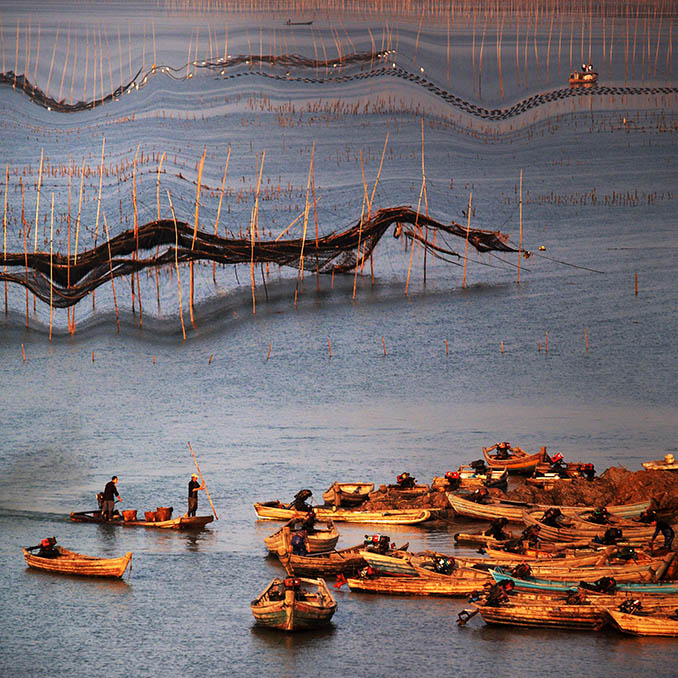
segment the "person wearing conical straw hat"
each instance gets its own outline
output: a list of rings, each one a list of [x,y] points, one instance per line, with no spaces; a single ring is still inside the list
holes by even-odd
[[[198,508],[198,491],[206,489],[204,483],[201,485],[198,481],[198,473],[193,473],[188,484],[188,510],[187,515],[188,517],[195,516]]]

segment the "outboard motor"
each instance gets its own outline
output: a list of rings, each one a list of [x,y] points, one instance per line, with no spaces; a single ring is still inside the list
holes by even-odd
[[[398,486],[402,489],[410,489],[414,487],[416,482],[414,478],[407,472],[403,472],[397,476],[397,482]]]

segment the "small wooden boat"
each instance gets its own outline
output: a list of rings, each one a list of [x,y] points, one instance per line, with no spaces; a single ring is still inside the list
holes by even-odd
[[[372,576],[347,578],[347,583],[351,591],[355,591],[396,595],[423,595],[456,596],[460,597],[469,595],[482,589],[486,582],[483,578],[473,579],[460,579],[453,576],[429,577]]]
[[[301,22],[295,22],[290,19],[288,19],[286,23],[287,26],[301,26],[312,25],[313,21]]]
[[[344,483],[334,482],[322,495],[324,501],[326,505],[333,505],[337,507],[344,506],[355,506],[366,501],[370,494],[374,489],[374,483]]]
[[[447,491],[446,495],[451,506],[457,514],[472,518],[491,521],[504,516],[509,522],[524,523],[523,511],[527,510],[544,511],[550,508],[559,508],[563,514],[568,515],[578,512],[593,511],[595,507],[577,506],[563,506],[543,505],[493,499],[485,504],[474,502]],[[607,506],[607,510],[611,514],[622,517],[628,517],[637,516],[650,506],[650,500],[633,504]]]
[[[382,511],[365,511],[341,509],[332,509],[324,507],[313,507],[317,521],[326,522],[331,520],[335,522],[341,521],[359,523],[396,524],[416,524],[431,520],[438,511],[437,509],[398,509]],[[305,518],[306,512],[299,512],[277,501],[261,503],[255,503],[254,507],[258,518],[264,520],[289,520],[293,518]]]
[[[678,637],[678,615],[674,614],[670,616],[666,614],[653,614],[645,615],[641,613],[635,614],[626,613],[610,608],[605,608],[605,611],[611,621],[616,628],[625,633],[642,636],[659,636]]]
[[[666,454],[664,459],[646,462],[643,462],[642,465],[646,470],[678,470],[678,465],[673,454]]]
[[[491,454],[492,450],[499,450],[499,443],[489,448],[482,447],[483,454],[488,466],[506,468],[510,474],[530,474],[534,471],[538,464],[543,463],[546,453],[546,448],[544,447],[537,453],[529,455],[519,447],[513,448],[509,446],[504,448],[504,452],[498,452],[495,454]]]
[[[164,529],[182,529],[186,530],[195,529],[200,529],[214,520],[214,516],[182,516],[160,521],[132,520],[125,520],[118,518],[109,521],[102,518],[100,511],[87,511],[85,512],[71,512],[70,517],[71,521],[80,522],[95,523],[128,527],[148,527]]]
[[[461,489],[473,489],[484,486],[489,487],[497,487],[505,490],[508,485],[508,469],[505,467],[490,467],[483,471],[475,468],[469,465],[461,465],[458,470]]]
[[[335,548],[339,538],[339,532],[332,522],[329,522],[326,530],[316,528],[311,532],[307,532],[305,539],[306,548],[309,554],[325,553]],[[264,539],[268,551],[274,554],[279,555],[287,553],[289,549],[289,541],[293,525],[297,522],[294,518],[282,527],[271,535]]]
[[[456,544],[460,546],[475,546],[484,548],[491,547],[499,550],[507,541],[496,539],[483,533],[456,533],[454,537]],[[515,535],[511,534],[511,539],[515,537]]]
[[[336,611],[337,603],[323,579],[310,579],[295,577],[289,577],[284,580],[273,579],[260,595],[252,601],[250,606],[257,624],[287,631],[293,631],[317,628],[327,625]]]
[[[76,553],[59,546],[54,548],[59,552],[58,557],[42,557],[33,554],[27,549],[22,550],[28,567],[50,572],[77,576],[121,578],[132,558],[132,552],[127,553],[121,558],[103,558]]]
[[[484,622],[491,624],[499,624],[523,627],[554,628],[574,630],[600,630],[605,624],[605,617],[602,609],[595,605],[585,605],[561,603],[539,603],[523,604],[511,602],[496,606],[488,605],[477,605]]]
[[[625,543],[642,544],[647,543],[654,533],[655,526],[621,520],[616,520],[609,524],[603,525],[586,521],[575,513],[571,513],[565,516],[561,527],[555,527],[542,522],[543,513],[542,509],[523,512],[523,521],[528,525],[537,525],[539,529],[539,538],[545,541],[565,542],[586,539],[602,538],[609,527],[617,527],[622,530],[622,539]]]
[[[580,573],[573,573],[571,581],[555,581],[550,579],[533,577],[525,578],[518,578],[500,569],[491,569],[490,574],[496,582],[511,580],[518,589],[532,589],[563,592],[577,589],[581,581],[593,582],[587,578],[579,577]],[[629,582],[617,583],[616,589],[631,594],[655,593],[678,594],[678,582],[641,583]]]
[[[323,553],[304,555],[297,555],[291,552],[278,554],[279,559],[289,575],[317,577],[325,577],[354,574],[367,565],[361,553],[364,548],[363,543],[349,548]]]
[[[569,79],[569,85],[593,85],[597,83],[598,77],[598,73],[593,71],[575,71],[570,74]]]
[[[557,473],[553,472],[545,472],[540,475],[531,477],[525,479],[525,483],[531,485],[543,488],[544,489],[552,489],[557,485],[572,482],[575,478],[563,477]]]

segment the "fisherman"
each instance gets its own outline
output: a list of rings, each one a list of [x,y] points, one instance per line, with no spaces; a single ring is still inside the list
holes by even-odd
[[[109,482],[105,486],[103,493],[101,514],[104,520],[108,521],[113,519],[115,500],[116,496],[119,502],[123,502],[119,494],[116,486],[118,482],[118,476],[113,476]]]
[[[485,536],[489,536],[499,541],[504,541],[510,539],[510,536],[504,529],[508,522],[507,518],[503,517],[500,517],[493,520],[489,528],[484,532]]]
[[[292,508],[297,511],[304,512],[308,512],[312,510],[312,508],[307,502],[308,498],[312,497],[312,492],[307,489],[302,489],[296,494],[292,503]]]
[[[31,551],[39,549],[36,556],[44,558],[56,558],[61,555],[59,550],[56,546],[57,541],[55,537],[48,537],[41,540],[39,544],[35,546],[29,547],[25,550]]]
[[[664,547],[666,550],[670,550],[675,534],[674,530],[668,521],[658,516],[656,511],[652,511],[654,520],[652,521],[655,525],[655,530],[650,542],[651,550],[653,547],[653,542],[660,532],[664,538]]]
[[[551,507],[545,511],[540,522],[545,525],[557,528],[560,528],[561,526],[562,511],[556,507]]]
[[[520,537],[521,541],[526,541],[530,547],[536,548],[539,544],[540,539],[539,535],[541,528],[537,525],[531,525],[526,528],[522,532]]]
[[[198,508],[198,491],[206,489],[204,483],[201,485],[198,481],[199,474],[193,473],[188,484],[188,507],[187,516],[190,517],[195,516]]]
[[[496,458],[502,460],[506,460],[510,458],[511,447],[510,443],[506,442],[500,442],[496,444]]]

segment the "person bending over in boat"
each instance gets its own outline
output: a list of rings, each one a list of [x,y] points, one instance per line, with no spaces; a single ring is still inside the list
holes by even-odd
[[[56,545],[57,541],[55,537],[46,537],[38,545],[26,548],[26,550],[31,551],[38,549],[38,553],[34,555],[44,558],[56,558],[61,555],[57,546]]]
[[[198,481],[198,474],[193,473],[188,484],[188,507],[187,516],[192,517],[196,516],[198,505],[198,491],[206,489],[204,483],[201,485]]]
[[[562,513],[560,509],[556,507],[552,507],[547,509],[541,519],[540,522],[545,525],[557,528],[560,528],[567,524]]]
[[[650,542],[651,549],[653,548],[653,544],[660,531],[664,538],[664,547],[666,550],[670,550],[675,534],[674,530],[667,520],[659,517],[656,511],[653,510],[648,512],[649,516],[653,518],[652,522],[655,524],[655,530]]]
[[[306,501],[312,497],[312,492],[307,489],[302,489],[295,495],[294,499],[290,508],[294,508],[294,510],[304,512],[308,512],[312,510],[312,507]]]
[[[114,513],[114,508],[116,497],[118,501],[122,502],[122,499],[119,494],[116,486],[118,482],[118,476],[113,476],[109,482],[105,486],[103,494],[103,499],[101,513],[102,517],[106,520],[110,520],[113,519]]]
[[[593,523],[603,525],[609,524],[610,520],[610,515],[606,507],[595,507],[591,514],[587,519],[587,521]]]
[[[510,536],[504,529],[509,521],[504,517],[500,517],[493,520],[489,528],[484,532],[485,536],[490,536],[497,540],[502,541],[510,539]]]
[[[474,492],[470,495],[469,500],[477,503],[484,504],[490,503],[492,499],[491,495],[489,491],[486,487],[482,487],[474,490]]]

